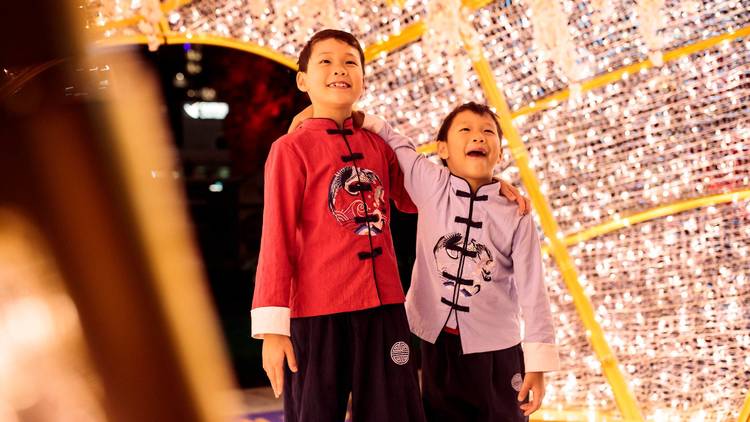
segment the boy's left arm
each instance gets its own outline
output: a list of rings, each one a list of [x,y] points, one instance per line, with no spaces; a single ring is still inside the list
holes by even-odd
[[[517,399],[520,403],[526,400],[527,395],[531,392],[530,400],[520,405],[521,410],[523,411],[525,416],[528,416],[540,408],[545,394],[544,377],[544,372],[529,372],[527,371],[524,377],[522,386],[519,392]]]
[[[538,409],[541,405],[544,394],[544,372],[559,370],[560,365],[549,301],[543,275],[540,241],[531,215],[524,215],[520,220],[513,237],[511,255],[520,304],[525,326],[525,336],[522,342],[526,375],[518,397],[519,401],[523,401],[530,390],[532,393],[532,401],[521,405],[525,415],[529,415]]]

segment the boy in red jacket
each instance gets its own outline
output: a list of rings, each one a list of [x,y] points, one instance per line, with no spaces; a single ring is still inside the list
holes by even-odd
[[[344,421],[350,391],[352,395],[352,416],[354,421],[424,421],[416,370],[409,346],[410,333],[403,305],[404,299],[390,232],[390,198],[404,211],[417,212],[403,187],[403,177],[393,152],[381,138],[352,124],[352,107],[363,91],[364,54],[356,39],[344,31],[324,30],[314,35],[300,53],[297,87],[308,94],[315,110],[314,115],[293,132],[273,142],[265,167],[264,209],[262,239],[251,315],[253,337],[263,339],[263,363],[277,397],[284,392],[285,421]]]

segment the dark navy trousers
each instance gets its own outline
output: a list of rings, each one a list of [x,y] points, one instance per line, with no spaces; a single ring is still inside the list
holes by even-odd
[[[361,311],[313,317],[291,319],[291,338],[298,365],[298,373],[293,373],[285,366],[284,398],[285,422],[338,422],[344,420],[350,393],[352,397],[352,422],[425,422],[420,395],[417,370],[414,354],[410,344],[410,332],[403,304],[378,307]]]
[[[525,372],[523,353],[520,344],[507,349],[497,351],[468,354],[463,354],[459,335],[442,332],[434,344],[421,341],[423,402],[427,420],[431,422],[449,421],[454,422],[526,422],[529,418],[524,416],[517,398]]]

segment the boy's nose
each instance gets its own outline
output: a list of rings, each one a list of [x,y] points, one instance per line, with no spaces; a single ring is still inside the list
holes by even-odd
[[[342,76],[346,75],[346,71],[343,69],[337,69],[339,70],[334,70],[334,75]]]

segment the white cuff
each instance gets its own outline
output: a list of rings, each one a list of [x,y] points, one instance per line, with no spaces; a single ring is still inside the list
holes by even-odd
[[[264,334],[276,334],[290,336],[290,309],[286,307],[270,307],[261,307],[251,310],[251,333],[253,338],[258,339],[263,339]]]
[[[560,364],[557,345],[548,343],[524,343],[522,344],[524,355],[525,372],[546,372],[559,370]]]
[[[376,115],[372,114],[366,114],[362,126],[363,128],[375,133],[381,136],[381,132],[386,125],[386,121],[380,117]]]

